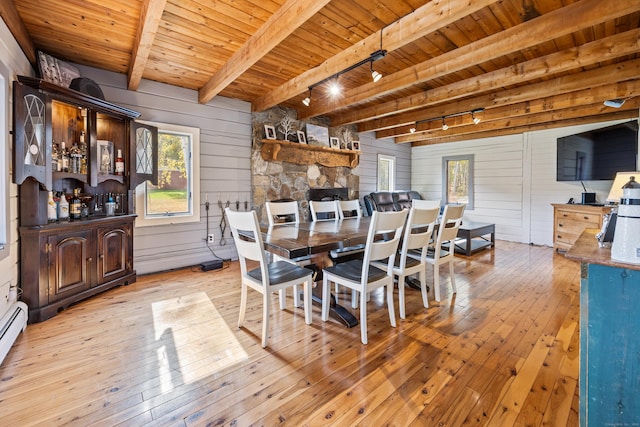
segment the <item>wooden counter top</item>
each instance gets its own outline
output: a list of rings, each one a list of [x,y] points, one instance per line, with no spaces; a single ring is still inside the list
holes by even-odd
[[[585,229],[575,243],[565,254],[567,258],[591,264],[598,264],[616,267],[636,270],[640,270],[640,264],[633,264],[617,261],[611,259],[611,249],[599,247],[598,242],[595,236],[600,230],[596,229]]]

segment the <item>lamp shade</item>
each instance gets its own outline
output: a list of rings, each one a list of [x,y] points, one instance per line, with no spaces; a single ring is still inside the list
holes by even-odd
[[[618,203],[622,197],[623,193],[622,187],[629,181],[631,176],[635,176],[637,180],[640,179],[640,171],[630,172],[617,172],[616,176],[606,200],[609,202]]]

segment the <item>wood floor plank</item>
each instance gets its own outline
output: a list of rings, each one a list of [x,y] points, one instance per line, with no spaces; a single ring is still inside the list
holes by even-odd
[[[259,294],[250,291],[245,326],[237,329],[240,290],[238,263],[232,262],[224,270],[207,272],[189,268],[137,277],[136,283],[107,291],[75,305],[44,322],[27,326],[0,367],[0,411],[3,425],[43,425],[96,426],[285,425],[491,426],[495,425],[578,426],[579,391],[579,265],[549,248],[498,241],[495,248],[469,257],[455,257],[457,294],[451,292],[449,272],[441,269],[441,302],[435,302],[431,289],[428,309],[423,308],[420,292],[406,288],[407,319],[397,319],[397,328],[390,327],[384,292],[374,292],[368,306],[369,345],[361,345],[359,327],[347,328],[332,319],[322,323],[318,306],[313,307],[313,325],[305,325],[302,309],[293,307],[291,293],[287,297],[287,309],[279,311],[277,294],[272,295],[268,348],[261,348],[262,301]],[[349,308],[350,293],[340,292],[338,301]],[[427,281],[433,281],[433,271],[427,270]],[[398,313],[397,289],[393,301]]]

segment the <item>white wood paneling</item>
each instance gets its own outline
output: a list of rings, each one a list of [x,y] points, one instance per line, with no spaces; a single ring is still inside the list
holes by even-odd
[[[411,147],[407,144],[395,144],[392,139],[375,139],[375,135],[373,132],[359,133],[362,153],[360,157],[360,163],[355,173],[360,176],[360,200],[365,195],[370,193],[376,191],[377,179],[377,162],[378,154],[384,154],[396,157],[396,190],[410,190],[411,189]]]
[[[196,91],[143,80],[136,92],[126,90],[126,76],[82,66],[78,66],[83,76],[93,79],[101,86],[107,100],[130,108],[141,113],[142,120],[196,127],[200,128],[200,203],[201,221],[194,223],[136,228],[134,235],[134,265],[139,274],[195,265],[217,258],[230,259],[236,257],[235,248],[227,226],[223,240],[221,227],[222,211],[217,203],[220,198],[224,206],[228,200],[235,208],[235,202],[240,201],[240,207],[244,210],[244,200],[251,200],[248,196],[251,190],[250,156],[251,148],[251,113],[249,103],[217,96],[206,105],[198,104]],[[207,247],[206,234],[214,234],[215,242]],[[208,201],[209,205],[208,212],[205,206]]]

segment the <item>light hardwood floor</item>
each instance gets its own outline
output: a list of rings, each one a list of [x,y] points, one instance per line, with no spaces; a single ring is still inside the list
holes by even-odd
[[[312,326],[305,325],[302,309],[294,309],[290,294],[286,311],[279,311],[276,294],[271,299],[272,314],[268,348],[260,348],[261,296],[250,291],[246,326],[237,329],[239,298],[238,263],[216,272],[182,270],[139,277],[137,283],[108,291],[74,306],[47,321],[32,325],[21,335],[0,368],[0,424],[10,426],[45,425],[103,426],[264,425],[408,426],[578,426],[579,265],[548,248],[498,241],[496,248],[468,258],[456,257],[457,295],[451,295],[446,268],[442,268],[442,301],[436,304],[430,292],[430,309],[423,309],[419,291],[407,290],[407,318],[391,328],[381,292],[373,295],[369,304],[369,345],[360,344],[359,327],[348,329],[333,321],[321,322],[319,307],[314,306]],[[350,295],[340,294],[346,305]]]

